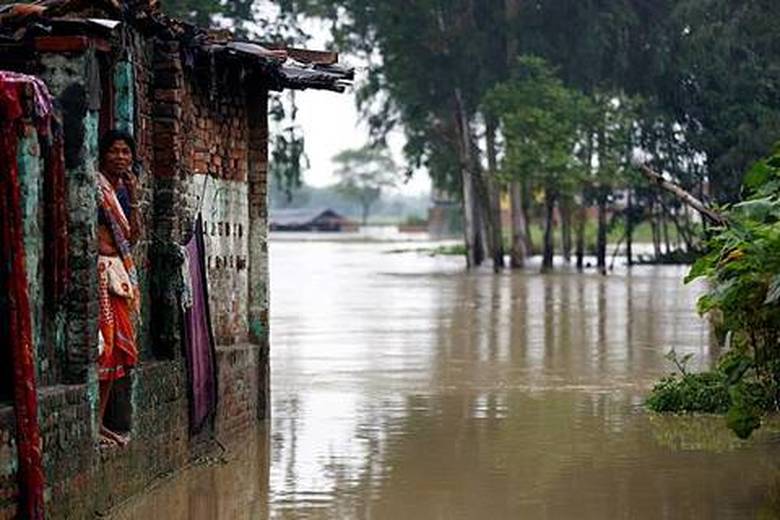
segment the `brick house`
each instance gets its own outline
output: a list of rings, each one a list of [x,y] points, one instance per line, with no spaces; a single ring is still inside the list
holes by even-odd
[[[0,6],[0,69],[27,73],[43,79],[51,94],[63,129],[66,184],[68,277],[64,294],[54,300],[42,289],[52,267],[46,260],[45,180],[33,123],[25,122],[18,156],[33,337],[48,517],[84,518],[142,490],[155,477],[183,466],[188,460],[212,447],[213,439],[228,440],[252,429],[268,410],[267,108],[269,91],[312,88],[343,91],[353,72],[338,65],[336,53],[264,47],[251,42],[237,41],[226,31],[208,31],[164,16],[153,0],[49,1],[44,4]],[[138,145],[144,235],[133,250],[141,279],[143,307],[137,332],[141,360],[112,406],[112,416],[133,434],[126,448],[97,449],[97,303],[96,180],[98,136],[112,127],[132,132]],[[184,242],[198,210],[203,215],[212,321],[216,343],[219,405],[215,419],[202,434],[192,435],[188,428],[188,400],[185,365],[182,354],[178,277],[181,262],[176,244]],[[0,519],[15,517],[19,498],[13,393],[8,390],[9,368],[3,368],[0,387]],[[0,367],[11,367],[8,349],[0,347]]]

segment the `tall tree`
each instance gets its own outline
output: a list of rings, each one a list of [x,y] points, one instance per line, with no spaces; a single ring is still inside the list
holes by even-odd
[[[544,60],[536,57],[524,56],[518,62],[517,74],[512,80],[499,84],[485,98],[486,111],[497,116],[501,122],[506,142],[506,151],[504,159],[504,171],[530,179],[543,189],[545,222],[543,256],[543,269],[550,269],[553,265],[553,228],[554,210],[563,195],[570,196],[576,185],[576,175],[580,170],[575,151],[580,137],[579,130],[586,107],[586,99],[576,91],[565,87]]]
[[[571,211],[581,216],[575,229],[578,265],[583,265],[585,205],[600,207],[599,244],[600,267],[605,271],[607,214],[625,189],[630,190],[631,207],[625,211],[628,234],[639,218],[651,218],[660,242],[667,222],[685,236],[692,227],[673,202],[648,191],[640,181],[623,176],[631,146],[639,145],[651,154],[653,166],[702,196],[708,185],[718,200],[733,198],[744,166],[761,156],[780,133],[780,111],[775,103],[780,86],[780,34],[775,29],[780,21],[780,11],[773,0],[742,2],[725,0],[547,0],[543,2],[454,0],[421,0],[413,2],[382,2],[375,0],[292,0],[289,5],[332,20],[339,48],[361,51],[371,64],[367,80],[357,95],[378,140],[391,129],[401,125],[408,136],[407,155],[414,167],[427,166],[437,187],[459,193],[463,201],[470,266],[480,264],[485,238],[495,265],[499,263],[497,194],[503,185],[493,172],[513,162],[502,160],[498,116],[481,112],[480,101],[492,87],[510,77],[518,54],[539,55],[556,68],[566,88],[578,90],[600,109],[590,128],[582,128],[575,154],[586,176],[563,207],[566,216],[573,200],[582,206]],[[514,174],[508,177],[513,218],[512,263],[521,264],[525,248],[520,245],[533,193],[525,176]],[[645,101],[640,111],[622,114],[608,106],[614,99],[625,100],[639,94]],[[629,145],[614,136],[630,128]],[[625,118],[616,129],[613,117]]]
[[[397,185],[398,179],[398,170],[393,160],[385,149],[366,146],[358,149],[344,150],[332,158],[337,167],[335,173],[339,180],[336,188],[348,198],[358,203],[361,210],[362,224],[366,225],[373,205],[381,196],[383,189]]]
[[[739,2],[727,0],[679,0],[672,11],[668,34],[670,42],[669,68],[663,77],[662,89],[658,93],[660,102],[669,108],[676,121],[684,125],[686,141],[704,154],[714,198],[723,201],[732,201],[738,196],[743,170],[769,151],[780,135],[780,106],[777,101],[780,90],[780,32],[776,29],[780,23],[780,12],[777,2],[766,0]]]
[[[487,245],[495,267],[503,264],[503,245],[499,206],[499,186],[492,169],[494,147],[490,137],[494,122],[482,120],[478,113],[481,98],[487,87],[496,81],[498,71],[492,58],[496,40],[492,32],[496,13],[491,4],[474,0],[422,0],[414,2],[378,2],[366,0],[300,0],[296,5],[309,13],[329,16],[333,22],[336,44],[341,48],[360,53],[372,64],[366,80],[358,92],[358,101],[371,123],[374,138],[381,141],[389,130],[401,125],[407,136],[406,154],[412,166],[428,168],[437,188],[459,193],[463,206],[464,228],[468,265],[475,266],[482,262]],[[478,136],[487,127],[488,170],[484,169]]]

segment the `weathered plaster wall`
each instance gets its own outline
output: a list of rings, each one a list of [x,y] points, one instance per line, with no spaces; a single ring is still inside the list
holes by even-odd
[[[36,330],[41,339],[39,354],[40,412],[47,482],[46,500],[50,518],[82,518],[111,506],[131,494],[140,492],[151,479],[182,466],[194,454],[208,448],[208,435],[191,438],[188,428],[186,374],[181,349],[178,293],[180,257],[176,245],[188,238],[197,209],[203,211],[213,321],[218,342],[219,410],[212,432],[223,441],[251,430],[267,409],[268,318],[267,287],[266,90],[248,93],[234,86],[243,83],[229,70],[219,72],[220,84],[203,83],[203,69],[184,69],[178,43],[154,41],[128,29],[120,39],[130,45],[113,56],[115,126],[133,130],[137,141],[144,232],[134,251],[142,288],[143,308],[138,334],[141,362],[110,412],[118,424],[130,426],[133,440],[125,450],[96,449],[97,414],[96,343],[98,303],[95,271],[97,206],[95,189],[98,152],[99,96],[95,91],[96,52],[40,55],[29,70],[46,80],[64,120],[68,189],[71,284],[59,320],[36,320]],[[25,202],[29,268],[36,282],[33,292],[42,287],[40,162],[33,139],[20,148],[20,163],[25,169]],[[0,520],[13,517],[17,495],[13,408],[0,405]],[[58,332],[45,329],[57,323],[68,326]],[[260,81],[243,81],[258,86]]]
[[[97,328],[97,281],[93,271],[97,261],[96,240],[96,224],[97,204],[95,194],[97,159],[98,117],[95,100],[98,95],[94,90],[95,86],[88,84],[89,70],[97,66],[94,51],[90,50],[84,53],[71,56],[57,54],[43,54],[40,59],[37,73],[46,83],[62,116],[65,139],[65,162],[68,192],[69,220],[68,224],[69,242],[69,263],[70,277],[64,312],[67,326],[63,345],[57,345],[63,355],[61,380],[47,382],[85,383],[96,358],[95,335]]]
[[[52,355],[44,341],[42,322],[43,318],[43,272],[41,264],[43,259],[43,244],[40,239],[43,231],[43,215],[41,203],[43,186],[42,163],[37,131],[33,125],[26,124],[21,131],[22,136],[18,142],[17,159],[22,205],[22,215],[24,226],[24,236],[26,268],[28,280],[28,291],[32,315],[33,343],[37,348],[37,378],[46,381],[54,370]]]
[[[248,232],[249,228],[247,179],[248,159],[248,116],[241,82],[236,79],[231,85],[230,78],[224,78],[230,71],[217,70],[211,71],[226,82],[221,89],[227,92],[217,96],[214,85],[200,78],[197,70],[185,73],[182,93],[183,115],[183,128],[187,137],[182,144],[183,165],[189,175],[189,192],[198,202],[204,221],[204,236],[214,334],[218,344],[227,345],[246,342],[248,337],[247,317],[248,313]]]
[[[204,199],[201,210],[204,220],[204,240],[206,251],[205,261],[208,274],[212,317],[216,341],[220,344],[232,344],[246,342],[247,338],[248,294],[248,230],[249,226],[247,202],[247,185],[243,182],[218,179],[208,175],[197,174],[193,176],[192,190]]]
[[[268,220],[268,123],[267,119],[268,101],[268,91],[258,90],[247,93],[247,100],[249,127],[248,165],[248,201],[249,232],[248,315],[249,341],[259,346],[258,361],[258,398],[256,412],[258,418],[265,419],[269,416],[270,408],[269,339],[269,293]]]

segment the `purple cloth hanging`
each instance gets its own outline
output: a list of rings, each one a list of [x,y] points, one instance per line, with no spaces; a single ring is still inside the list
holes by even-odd
[[[200,432],[217,410],[217,377],[215,344],[211,324],[204,254],[205,250],[203,238],[201,214],[196,219],[194,234],[184,248],[188,261],[189,284],[191,291],[191,305],[184,310],[184,332],[185,354],[190,385],[190,429],[193,434]]]

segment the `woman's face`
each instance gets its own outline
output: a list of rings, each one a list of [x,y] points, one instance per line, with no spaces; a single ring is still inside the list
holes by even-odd
[[[103,165],[106,173],[114,175],[120,175],[130,170],[133,158],[131,149],[126,142],[120,139],[116,141],[109,147],[104,156]]]

